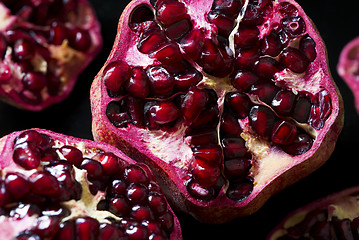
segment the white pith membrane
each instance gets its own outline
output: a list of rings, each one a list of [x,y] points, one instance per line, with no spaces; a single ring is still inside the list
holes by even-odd
[[[319,131],[306,124],[295,123],[301,129],[309,135],[314,138],[314,143],[309,151],[299,156],[293,156],[286,153],[279,147],[257,136],[249,126],[248,117],[238,120],[243,130],[241,136],[246,142],[246,147],[252,154],[252,166],[249,176],[254,179],[254,188],[251,194],[244,200],[236,204],[244,206],[256,197],[258,193],[279,176],[288,170],[312,156],[319,147],[324,138],[328,128],[333,124],[338,113],[338,109],[333,108],[330,116],[325,122],[325,126]],[[135,148],[144,153],[150,158],[160,162],[161,166],[175,174],[181,184],[177,184],[180,191],[194,203],[201,205],[201,203],[188,194],[185,184],[192,176],[188,169],[194,153],[189,145],[191,138],[184,133],[187,127],[178,122],[173,131],[151,130],[137,127],[131,124],[124,128],[117,130],[115,126],[110,126],[111,130],[117,133]],[[297,8],[306,25],[306,32],[291,42],[289,46],[297,46],[301,36],[309,33],[316,43],[317,58],[312,62],[304,73],[298,74],[286,69],[276,74],[274,81],[276,85],[284,88],[289,87],[295,95],[304,90],[314,95],[324,88],[331,93],[335,93],[335,88],[330,81],[330,76],[326,65],[324,48],[318,35],[299,5],[291,1],[287,1]],[[225,95],[229,92],[238,92],[230,83],[230,77],[217,78],[204,73],[197,63],[187,59],[193,66],[203,74],[203,79],[197,86],[202,89],[206,88],[215,90],[218,96],[217,105],[221,106],[220,115],[222,115]],[[129,45],[129,51],[125,47],[119,46],[112,55],[112,61],[119,59],[126,61],[131,66],[141,66],[145,68],[150,65],[156,64],[155,60],[138,51],[136,42]],[[196,20],[194,28],[200,26],[208,30],[207,36],[215,26],[208,23],[205,17],[212,7],[212,1],[203,2],[188,0],[183,1],[192,20]],[[266,18],[264,23],[260,25],[261,37],[271,31],[271,27],[275,22],[279,23],[281,18],[278,12]],[[234,53],[233,39],[247,7],[248,0],[246,0],[237,21],[236,25],[229,38],[230,47]],[[129,30],[122,30],[120,38],[131,41],[137,41],[139,36]],[[210,202],[219,202],[223,205],[233,206],[233,201],[223,201],[224,197],[220,196],[229,187],[227,182],[216,199]],[[136,1],[136,6],[130,6],[129,12],[142,4],[151,5],[147,0]],[[259,105],[267,105],[259,100],[256,96],[250,95],[252,102]],[[103,95],[106,106],[115,99]],[[332,107],[338,100],[338,96],[331,94]],[[274,6],[285,1],[272,1]],[[124,19],[123,26],[128,26],[128,19]],[[220,122],[216,128],[219,131]]]
[[[10,74],[10,79],[2,80],[0,77],[0,99],[12,105],[32,111],[39,111],[55,103],[59,102],[70,94],[78,76],[83,70],[98,53],[102,44],[102,38],[100,34],[100,28],[93,11],[88,4],[82,0],[78,0],[78,4],[77,15],[69,14],[68,21],[63,24],[70,28],[77,27],[87,30],[91,39],[91,46],[84,53],[69,46],[69,39],[65,39],[61,45],[55,45],[48,42],[45,37],[37,33],[37,37],[36,42],[47,49],[50,53],[51,67],[53,76],[59,79],[60,84],[59,91],[55,94],[49,94],[49,89],[45,87],[39,91],[32,93],[34,95],[41,94],[41,99],[40,103],[33,103],[26,101],[20,96],[20,92],[25,89],[22,80],[26,73],[21,68],[22,62],[13,58],[13,48],[8,44],[5,55],[0,61],[0,72],[3,65],[9,66]],[[21,19],[17,16],[12,14],[10,10],[0,1],[0,34],[9,31],[19,29],[42,31],[49,31],[50,26],[46,25],[42,26]],[[49,73],[47,60],[36,51],[35,54],[29,61],[34,71],[45,74]]]
[[[89,186],[90,181],[87,178],[87,170],[82,170],[73,165],[75,180],[79,182],[82,190],[81,199],[77,200],[62,201],[59,205],[62,207],[70,211],[69,215],[61,219],[61,223],[70,220],[88,216],[98,220],[101,223],[112,223],[107,219],[110,218],[117,220],[123,219],[105,210],[97,210],[98,203],[106,197],[105,192],[99,191],[94,195],[90,193]],[[0,216],[0,239],[13,239],[18,234],[33,227],[39,215],[36,214],[19,219],[15,217],[8,217],[4,215]],[[59,149],[63,146],[73,146],[80,150],[83,154],[83,158],[93,158],[96,154],[101,152],[103,150],[96,148],[91,148],[87,147],[82,143],[62,142],[58,140],[54,139],[54,144],[52,147]],[[14,162],[10,160],[10,164],[0,171],[2,178],[4,179],[7,173],[19,173],[28,178],[32,174],[38,171],[38,169],[26,170],[22,169]],[[60,158],[61,159],[65,159],[58,149],[57,152]],[[41,163],[40,169],[47,164]],[[28,209],[24,209],[25,212]]]
[[[315,201],[307,205],[302,207],[287,215],[279,225],[268,235],[267,240],[274,240],[278,238],[287,234],[289,229],[304,221],[307,215],[314,211],[322,211],[327,213],[326,221],[331,222],[333,219],[338,220],[348,219],[351,221],[359,217],[359,193],[357,187],[350,188]],[[306,235],[308,237],[311,235],[307,232]]]

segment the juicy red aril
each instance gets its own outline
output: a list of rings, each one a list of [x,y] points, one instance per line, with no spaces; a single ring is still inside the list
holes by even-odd
[[[258,34],[259,36],[259,31],[257,27],[241,27],[237,30],[239,31],[234,35],[234,41],[235,47],[236,49],[244,47],[251,47],[256,44],[259,39]]]
[[[308,120],[311,110],[312,105],[310,101],[307,97],[299,97],[294,107],[293,114],[293,118],[300,123],[306,123]]]
[[[126,195],[130,202],[135,203],[140,203],[146,200],[148,196],[148,191],[147,189],[143,184],[139,183],[131,183],[127,189],[126,191]]]
[[[196,85],[197,84],[202,80],[203,76],[200,72],[194,69],[188,69],[187,71],[178,75],[174,76],[175,82],[175,86],[177,90],[182,91],[187,90],[191,87]]]
[[[148,68],[147,72],[152,92],[156,95],[162,96],[167,95],[173,89],[175,84],[174,79],[170,74],[164,67],[160,66],[152,66]]]
[[[249,116],[249,125],[250,123],[252,129],[260,136],[268,139],[271,135],[271,132],[273,128],[275,119],[275,116],[272,111],[268,108],[264,106],[253,106],[250,111]]]
[[[244,94],[240,93],[231,93],[226,96],[226,101],[227,105],[234,113],[237,116],[241,119],[242,119],[249,115],[248,114],[250,110],[252,104],[248,96]]]
[[[15,139],[14,144],[17,145],[24,142],[29,142],[37,146],[41,145],[43,139],[42,135],[37,132],[38,131],[33,130],[29,130],[27,131],[22,133]]]
[[[207,146],[203,147],[195,148],[193,154],[195,157],[199,157],[206,160],[209,164],[216,165],[217,165],[221,164],[223,156],[222,155],[222,150],[220,146],[218,145],[213,145],[211,146]]]
[[[235,76],[232,80],[231,82],[234,87],[238,90],[244,92],[248,92],[251,88],[251,86],[257,83],[259,79],[258,76],[257,76],[251,72],[247,71],[238,71]]]
[[[231,18],[220,12],[220,11],[213,10],[209,12],[207,16],[209,22],[213,24],[217,27],[218,33],[220,35],[226,37],[228,37],[234,28],[235,27],[235,23],[234,19]]]
[[[40,164],[41,157],[39,149],[33,144],[29,142],[24,142],[15,146],[15,148],[13,154],[13,158],[15,163],[28,170],[37,168]]]
[[[239,181],[246,177],[252,165],[250,159],[244,158],[234,158],[236,159],[226,160],[224,163],[224,175],[231,181]]]
[[[6,189],[14,199],[19,199],[25,195],[30,189],[29,184],[25,178],[18,173],[10,173],[6,175],[5,180],[5,185]]]
[[[124,165],[123,160],[119,159],[117,156],[112,153],[108,152],[103,152],[105,153],[101,153],[95,156],[96,160],[100,161],[101,164],[103,169],[104,174],[109,175],[114,175],[120,172],[124,167]]]
[[[52,44],[57,45],[61,45],[66,38],[67,40],[69,32],[67,28],[64,26],[60,24],[57,24],[52,26],[51,27],[49,34],[49,40]]]
[[[220,175],[220,170],[218,165],[213,165],[213,166],[209,163],[208,163],[206,159],[202,159],[201,157],[197,157],[191,162],[190,169],[193,176],[194,180],[202,186],[207,187],[214,185],[217,181]]]
[[[293,107],[296,99],[296,97],[291,91],[285,90],[281,90],[277,92],[277,93],[274,97],[271,104],[272,107],[279,115],[286,116],[290,115],[292,112]]]
[[[143,68],[139,67],[134,67],[132,70],[132,74],[130,78],[126,83],[125,87],[126,89],[132,96],[137,97],[144,98],[148,96],[149,95],[150,87],[150,82],[146,73],[146,72]]]
[[[242,6],[242,1],[240,0],[214,0],[212,5],[212,9],[221,11],[222,12],[230,15],[237,16]]]
[[[106,87],[112,91],[115,92],[119,91],[122,85],[130,76],[130,69],[127,63],[126,63],[122,61],[116,61],[111,63],[105,68],[104,73],[103,80]]]
[[[88,177],[93,178],[98,178],[102,176],[103,172],[103,168],[100,162],[97,161],[92,159],[84,158],[84,159],[79,167],[81,168],[79,169],[84,169],[87,171]]]
[[[276,73],[281,71],[282,69],[283,71],[283,66],[274,59],[269,57],[264,57],[262,58],[261,58],[255,63],[254,68],[257,74],[261,77],[268,79],[272,79]]]
[[[253,182],[250,180],[247,179],[237,183],[233,183],[229,185],[228,189],[226,194],[228,198],[233,200],[236,201],[240,201],[246,198],[252,192],[253,188]]]
[[[293,122],[286,121],[284,120],[280,120],[282,121],[278,121],[274,126],[271,139],[274,143],[285,145],[287,145],[293,142],[296,135],[297,131],[296,127]]]
[[[179,111],[175,104],[171,102],[162,102],[152,106],[149,110],[151,118],[157,123],[160,124],[164,124],[169,123],[176,120],[179,116]]]
[[[64,146],[60,148],[60,151],[61,153],[67,160],[68,161],[78,167],[80,166],[83,160],[83,155],[81,151],[75,147],[71,146]]]
[[[327,119],[331,112],[332,107],[331,102],[331,98],[330,96],[326,90],[321,91],[315,95],[315,100],[316,102],[312,107],[309,119],[308,120],[309,124],[316,129],[322,129],[324,126],[325,120]]]
[[[169,43],[165,44],[162,46],[156,51],[151,54],[150,53],[150,57],[156,59],[164,64],[169,64],[177,62],[181,60],[182,58],[182,56],[179,48],[178,45],[172,42],[167,42]]]
[[[254,85],[253,85],[250,92],[258,96],[260,100],[270,105],[272,102],[272,101],[276,95],[279,90],[280,89],[273,84],[271,83],[262,83]]]
[[[109,205],[108,207],[109,211],[117,216],[122,217],[124,217],[128,215],[130,211],[130,205],[129,203],[124,197],[120,196],[116,198],[114,198],[109,200]]]
[[[315,60],[317,56],[316,48],[316,44],[312,38],[308,35],[306,33],[306,35],[302,37],[299,43],[299,50],[306,56],[307,60],[311,62]]]
[[[297,16],[298,14],[298,9],[293,5],[288,2],[281,2],[279,6],[279,11],[284,17],[291,16]]]
[[[32,58],[35,52],[34,51],[33,43],[28,40],[24,39],[20,39],[16,41],[14,45],[14,57],[21,61],[30,60],[28,59]]]
[[[306,152],[312,147],[313,141],[313,140],[309,135],[305,134],[298,134],[292,143],[288,145],[283,147],[283,150],[288,153],[294,155],[300,155]]]
[[[147,184],[149,181],[149,179],[145,171],[140,166],[136,165],[129,165],[125,168],[124,173],[124,178],[127,183],[132,183],[130,182],[139,183]]]
[[[26,88],[31,91],[39,91],[43,89],[46,85],[46,77],[44,74],[37,72],[29,72],[31,73],[27,73],[22,80],[22,82],[25,87]]]
[[[272,31],[267,35],[265,35],[261,42],[261,53],[264,55],[276,56],[281,52],[282,48],[282,46],[279,35],[276,32]]]
[[[286,33],[292,37],[297,37],[304,33],[306,30],[306,26],[304,21],[302,17],[300,16],[289,16],[281,19],[281,25]]]
[[[280,58],[280,62],[287,67],[292,71],[296,73],[302,73],[306,70],[309,65],[309,61],[307,59],[305,55],[304,55],[298,50],[294,48],[291,47],[287,47],[281,54]]]
[[[140,52],[148,54],[153,52],[157,50],[161,45],[167,41],[165,36],[163,32],[162,32],[157,29],[149,29],[148,31],[141,33],[139,42],[138,43],[137,47]]]
[[[150,192],[148,198],[149,205],[151,209],[155,214],[159,215],[163,213],[167,210],[167,203],[165,199],[164,195],[154,192]]]
[[[88,32],[84,30],[79,28],[74,28],[76,29],[72,29],[71,32],[69,42],[70,46],[79,51],[85,52],[86,51],[91,47],[91,37]]]
[[[208,99],[208,95],[206,91],[195,87],[192,87],[184,97],[181,104],[181,110],[184,117],[189,121],[193,120],[199,115],[201,111],[207,103]]]
[[[220,129],[222,138],[223,137],[240,137],[241,132],[242,134],[242,129],[240,125],[239,124],[238,119],[235,118],[232,114],[226,113],[222,116],[221,123],[221,127]]]
[[[157,18],[158,21],[165,25],[169,25],[184,19],[187,15],[187,10],[185,4],[181,2],[174,0],[168,0],[164,1],[158,6],[156,14]]]
[[[82,218],[77,218],[75,221],[75,230],[77,237],[77,238],[82,239],[94,240],[97,238],[99,227],[99,222],[95,219],[88,217],[80,217]]]
[[[179,42],[186,34],[192,30],[192,24],[190,20],[186,19],[179,21],[170,25],[165,28],[165,33],[168,38],[177,42]]]
[[[191,140],[190,142],[192,146],[198,146],[206,144],[217,144],[218,142],[218,134],[216,130],[214,129],[199,129],[201,130],[196,130],[191,132]]]
[[[180,42],[180,46],[186,56],[193,60],[197,60],[200,57],[202,48],[204,44],[205,38],[204,31],[201,29],[193,29],[193,30],[183,37]]]
[[[193,122],[191,125],[192,128],[197,128],[214,127],[218,124],[219,118],[219,110],[217,105],[204,109],[200,114]]]
[[[247,48],[241,48],[236,51],[237,54],[236,55],[235,62],[236,66],[240,69],[247,69],[249,70],[253,68],[253,66],[255,63],[259,58],[259,49],[256,47],[251,47]]]
[[[56,178],[49,173],[47,172],[36,172],[29,177],[29,181],[30,183],[31,189],[34,193],[42,195],[49,195],[57,193],[59,190],[59,183]]]
[[[241,138],[225,138],[221,140],[223,141],[222,142],[224,157],[226,159],[240,158],[241,157],[248,156],[248,152],[249,153],[245,145],[245,141]]]

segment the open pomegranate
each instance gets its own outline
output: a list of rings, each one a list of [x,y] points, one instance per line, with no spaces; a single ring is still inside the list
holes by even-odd
[[[355,104],[356,110],[359,115],[359,86],[358,82],[359,78],[359,36],[345,45],[341,52],[338,63],[337,68],[338,73],[350,88],[354,96],[355,100]]]
[[[92,8],[86,0],[1,0],[0,5],[0,16],[1,20],[0,33],[0,99],[18,107],[32,111],[39,111],[53,104],[61,101],[70,94],[79,75],[100,51],[102,44],[102,39],[99,23]]]
[[[359,193],[359,187],[352,187],[321,199],[307,205],[291,213],[268,235],[267,240],[275,240],[314,239],[318,240],[339,239],[359,239],[359,205],[358,201]]]
[[[297,3],[293,1],[248,0],[181,1],[173,0],[135,0],[128,5],[120,18],[117,36],[109,58],[94,80],[91,91],[91,99],[93,122],[93,133],[95,140],[109,143],[119,148],[136,160],[146,162],[153,169],[169,200],[176,208],[189,213],[201,221],[213,223],[223,223],[236,217],[250,214],[259,209],[270,196],[312,172],[323,164],[331,154],[343,123],[342,99],[330,75],[327,65],[325,46],[311,22]]]
[[[0,139],[0,239],[4,240],[17,239],[54,239],[69,240],[73,239],[94,240],[127,239],[131,240],[146,239],[182,239],[180,225],[148,166],[142,163],[137,163],[125,155],[116,148],[109,145],[71,137],[40,129],[32,129],[20,132],[15,132]]]

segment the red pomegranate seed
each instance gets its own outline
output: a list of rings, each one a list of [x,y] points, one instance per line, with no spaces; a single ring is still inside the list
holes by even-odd
[[[134,206],[133,206],[130,213],[130,217],[140,222],[142,221],[149,220],[154,220],[154,216],[152,210],[147,206],[136,205]]]
[[[279,5],[279,11],[281,14],[281,15],[285,17],[290,16],[297,16],[298,14],[298,9],[293,5],[288,2],[281,2]]]
[[[228,198],[233,200],[234,201],[242,201],[248,197],[252,191],[253,189],[253,182],[250,180],[247,179],[243,181],[238,183],[230,183],[230,184],[227,190],[226,194]]]
[[[272,133],[271,140],[275,143],[283,145],[287,145],[291,144],[294,140],[296,136],[297,132],[297,129],[294,123],[290,121],[283,120],[279,120],[281,121],[276,122],[273,129]]]
[[[269,34],[264,36],[261,41],[261,52],[263,55],[276,56],[281,52],[282,48],[282,44],[279,36],[275,31],[271,31]]]
[[[123,175],[124,179],[128,184],[133,183],[139,183],[146,184],[146,186],[149,182],[149,178],[147,175],[147,174],[143,168],[137,165],[133,164],[132,164],[125,167]]]
[[[288,16],[286,17],[282,18],[280,22],[282,27],[287,34],[292,37],[292,38],[297,37],[306,32],[306,26],[304,21],[302,17],[300,16]]]
[[[180,44],[180,46],[184,53],[186,57],[188,57],[193,60],[197,60],[200,56],[202,51],[203,44],[204,46],[205,37],[203,29],[201,29],[195,28],[181,39]]]
[[[230,109],[235,113],[235,115],[241,119],[243,119],[247,117],[249,112],[252,105],[252,103],[249,97],[246,95],[242,93],[231,93],[227,94],[225,99],[227,106]]]
[[[46,195],[51,195],[56,194],[59,190],[59,183],[57,179],[48,172],[36,172],[31,175],[30,174],[29,180],[31,188],[31,189],[35,194]]]
[[[85,169],[87,172],[87,176],[91,178],[100,178],[103,174],[103,168],[100,162],[97,161],[92,159],[86,158],[84,158],[79,168],[81,169]]]
[[[184,19],[187,18],[187,9],[184,3],[180,2],[176,0],[166,0],[161,2],[163,3],[159,5],[156,12],[157,20],[164,25],[168,25],[167,26]]]
[[[191,125],[192,128],[199,128],[212,127],[216,127],[218,123],[219,119],[219,110],[217,105],[216,105],[209,108],[204,109],[200,114],[193,122]]]
[[[99,223],[96,219],[89,217],[80,217],[75,220],[75,231],[77,236],[76,239],[83,240],[96,240],[98,235],[99,229]]]
[[[197,157],[207,160],[205,161],[212,165],[218,165],[222,163],[223,155],[221,147],[218,145],[209,145],[211,146],[207,146],[196,148],[194,149],[193,154],[197,159]]]
[[[221,137],[240,137],[241,132],[242,134],[242,129],[240,125],[239,124],[238,119],[235,118],[232,114],[226,113],[224,114],[223,115],[221,121],[220,129],[221,133]]]
[[[100,161],[103,168],[103,170],[104,174],[109,175],[109,176],[117,174],[124,169],[124,161],[120,159],[114,154],[110,152],[105,152],[97,154],[94,158],[99,161]]]
[[[186,120],[191,121],[198,117],[201,112],[207,103],[208,99],[208,95],[206,91],[203,89],[198,89],[197,87],[194,87],[190,88],[186,95],[184,97],[181,104],[181,109],[182,113]]]
[[[25,169],[28,170],[37,168],[40,164],[41,159],[41,155],[39,150],[35,145],[30,142],[24,142],[19,144],[14,147],[13,155],[13,159],[15,163],[16,163]]]
[[[122,196],[118,196],[120,197],[109,199],[109,205],[108,207],[109,211],[117,216],[122,217],[127,217],[130,212],[130,205],[128,201]]]
[[[310,101],[307,97],[299,97],[294,107],[293,113],[292,115],[295,120],[300,123],[305,123],[308,121],[311,110],[312,105]]]
[[[255,45],[259,39],[258,37],[259,33],[259,29],[256,27],[245,26],[245,27],[242,26],[238,28],[238,32],[234,35],[234,45],[236,49],[240,48],[251,47]]]
[[[311,113],[308,121],[312,127],[319,130],[320,129],[324,127],[325,121],[329,116],[331,114],[332,108],[331,102],[331,98],[329,94],[326,90],[321,91],[315,95],[315,105],[312,106]]]
[[[182,55],[178,46],[178,45],[173,42],[168,42],[160,47],[158,50],[150,54],[150,57],[156,59],[162,63],[165,64],[169,64],[173,63],[178,62],[182,59]]]
[[[24,195],[28,193],[30,189],[29,184],[25,178],[19,173],[7,173],[4,181],[6,189],[14,199],[19,199],[23,197]]]
[[[247,156],[249,156],[249,153],[245,145],[245,140],[244,142],[243,138],[225,138],[221,141],[223,149],[224,157],[226,160],[235,158],[239,158]]]
[[[254,46],[255,47],[245,48],[241,48],[236,51],[237,52],[235,60],[235,65],[240,69],[252,69],[255,63],[259,58],[259,51],[258,47]]]
[[[242,92],[249,92],[249,89],[250,91],[252,85],[256,84],[259,80],[259,79],[256,75],[251,72],[247,71],[238,71],[235,75],[235,77],[231,80],[231,84],[238,90]]]
[[[165,32],[166,36],[172,40],[179,42],[184,36],[192,30],[192,24],[190,20],[189,19],[186,19],[179,21],[172,24],[166,27],[165,28]]]
[[[122,85],[125,81],[129,79],[130,75],[130,68],[128,64],[126,62],[122,61],[114,61],[107,65],[104,71],[103,77],[102,79],[106,87],[112,91],[115,92],[119,91]]]
[[[0,83],[3,84],[8,83],[12,76],[12,73],[10,68],[7,64],[1,63],[0,66]],[[0,53],[1,54],[1,51]],[[1,58],[1,55],[0,56]]]
[[[84,52],[88,50],[91,46],[92,39],[88,31],[79,28],[75,28],[75,29],[70,30],[70,34],[69,45],[76,50]]]
[[[41,91],[46,85],[46,77],[43,73],[37,72],[29,72],[23,77],[22,82],[25,88],[31,91]]]
[[[61,223],[59,226],[60,229],[59,229],[54,237],[54,239],[58,240],[65,239],[74,240],[76,236],[75,231],[75,225],[74,220],[68,220],[68,221]]]
[[[242,1],[240,0],[214,0],[212,5],[212,9],[217,10],[218,10],[227,14],[231,15],[235,17],[237,16],[242,6]]]
[[[215,198],[215,194],[214,189],[213,187],[207,188],[209,187],[204,187],[198,184],[197,182],[193,181],[189,181],[187,184],[187,190],[191,196],[197,199],[204,201],[209,201],[214,199]]]
[[[280,62],[292,71],[296,73],[303,73],[308,67],[310,62],[307,60],[306,56],[302,54],[299,50],[291,47],[287,47],[289,48],[284,49],[280,56]]]
[[[177,107],[174,103],[170,102],[161,102],[151,106],[149,110],[150,116],[153,120],[154,121],[159,124],[164,124],[172,122],[176,120],[179,116],[179,111]]]
[[[217,144],[218,142],[218,135],[216,129],[201,129],[199,130],[193,131],[190,133],[191,137],[191,141],[190,141],[192,146],[198,146],[206,144]]]
[[[269,105],[271,104],[273,99],[279,90],[279,88],[272,83],[262,83],[252,86],[251,93],[257,95],[260,100]]]
[[[152,92],[156,95],[164,96],[169,94],[174,87],[175,83],[174,79],[171,75],[164,67],[160,66],[150,66],[147,70],[147,75],[148,75],[151,88]]]
[[[83,160],[83,155],[81,151],[75,147],[67,145],[65,145],[59,149],[61,153],[67,160],[68,161],[73,164],[77,167],[81,167],[80,166]]]
[[[201,56],[200,57],[197,61],[198,64],[203,67],[203,70],[207,72],[215,71],[218,66],[222,63],[223,59],[217,45],[215,43],[212,39],[205,39]]]
[[[287,153],[293,155],[300,155],[306,152],[312,147],[313,141],[313,140],[309,135],[305,134],[298,134],[292,143],[288,145],[284,146],[283,145],[283,150]]]
[[[225,37],[228,37],[234,28],[235,26],[235,19],[228,17],[232,15],[227,15],[220,11],[214,10],[213,10],[209,12],[207,16],[208,21],[213,24],[217,27],[218,34]]]
[[[144,126],[144,103],[142,99],[132,97],[128,97],[127,100],[128,108],[128,112],[134,125],[140,127]]]
[[[134,10],[133,11],[130,17],[129,23],[131,30],[137,31],[135,30],[140,30],[141,28],[142,27],[150,25],[153,22],[154,18],[154,14],[152,10],[148,5],[140,5]]]
[[[140,98],[144,98],[148,96],[150,91],[150,83],[147,75],[145,71],[142,67],[135,67],[132,69],[132,73],[130,79],[125,83],[125,87],[128,92],[132,96]]]
[[[128,200],[132,203],[137,204],[144,202],[148,197],[148,191],[146,187],[143,184],[139,183],[131,183],[127,189],[126,192],[126,196]]]
[[[0,207],[2,207],[9,203],[11,201],[11,197],[9,193],[6,189],[4,181],[1,178],[0,180]]]
[[[107,223],[101,223],[99,228],[99,232],[98,239],[103,240],[112,240],[119,239],[122,237],[123,233],[120,232],[120,231],[115,225]]]
[[[149,29],[149,30],[142,33],[141,33],[137,47],[140,52],[147,54],[149,54],[159,49],[159,47],[163,45],[167,41],[166,37],[163,32],[156,28],[154,29]]]
[[[259,76],[266,79],[272,79],[276,73],[281,71],[283,70],[283,66],[278,62],[274,59],[270,57],[262,57],[256,62],[255,63],[254,67],[256,74],[257,72]]]
[[[32,229],[33,232],[37,234],[41,237],[43,238],[47,238],[51,237],[56,233],[59,228],[59,224],[61,220],[59,217],[51,216],[41,216],[36,219],[36,221],[35,225]]]
[[[65,39],[68,39],[69,31],[65,26],[55,23],[57,24],[52,25],[49,32],[49,42],[55,45],[61,45]]]
[[[118,197],[125,194],[126,192],[127,184],[122,180],[114,180],[111,185],[111,186],[108,191],[109,196]]]
[[[226,160],[224,163],[224,174],[227,179],[231,181],[237,181],[241,180],[246,177],[252,165],[250,159],[246,158],[235,158],[237,159]]]
[[[302,37],[299,43],[299,50],[306,56],[308,61],[313,62],[316,58],[317,54],[316,49],[316,44],[312,38],[307,34],[306,35]]]
[[[0,58],[3,58],[5,54],[7,47],[7,41],[4,35],[2,34],[0,34]]]
[[[163,214],[167,209],[167,203],[166,199],[164,195],[156,192],[150,192],[148,198],[148,202],[149,206],[151,209],[157,216]]]
[[[186,69],[188,70],[180,74],[174,76],[175,82],[175,88],[180,91],[184,91],[189,89],[191,87],[196,85],[203,79],[203,75],[198,71],[196,69],[192,68],[193,69]]]
[[[23,61],[31,59],[34,55],[35,53],[35,48],[32,46],[34,45],[30,40],[24,39],[20,39],[16,41],[13,48],[15,58],[19,60],[19,61]]]
[[[249,123],[254,132],[255,132],[260,136],[266,139],[270,138],[274,124],[275,120],[275,116],[273,112],[267,107],[263,106],[253,106],[249,114]]]
[[[35,130],[28,130],[23,132],[17,137],[16,138],[14,142],[16,146],[17,145],[24,142],[29,142],[36,146],[40,146],[43,140],[43,139],[42,135]]]
[[[264,20],[263,17],[263,16],[258,7],[251,3],[249,4],[248,4],[246,12],[242,20],[242,22],[244,25],[248,25],[255,26],[262,24]]]
[[[193,176],[194,180],[202,186],[207,187],[213,186],[217,181],[220,175],[220,169],[218,165],[211,165],[206,159],[199,157],[195,157],[192,161],[190,165],[190,170]]]
[[[274,98],[273,99],[271,105],[273,109],[274,109],[276,113],[283,116],[287,116],[291,115],[293,108],[294,104],[295,106],[296,95],[294,95],[294,93],[290,91],[282,89],[283,90],[278,91]]]
[[[174,217],[172,213],[168,210],[165,213],[158,217],[158,221],[161,225],[164,230],[169,233],[173,231],[174,223]]]
[[[125,231],[127,235],[129,240],[143,240],[148,238],[148,233],[146,227],[144,226],[132,224],[130,224],[126,227],[126,231]]]

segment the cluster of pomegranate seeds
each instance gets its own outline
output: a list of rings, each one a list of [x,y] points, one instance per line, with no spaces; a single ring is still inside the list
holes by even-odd
[[[302,87],[300,81],[304,81],[317,57],[316,44],[296,6],[286,1],[275,2],[270,0],[263,1],[249,0],[247,6],[240,0],[215,0],[202,8],[207,8],[204,21],[192,11],[190,2],[173,0],[154,0],[147,4],[141,4],[132,10],[128,21],[131,37],[134,47],[126,58],[113,60],[103,70],[102,81],[111,100],[107,106],[106,114],[110,122],[118,128],[126,128],[131,125],[154,132],[162,131],[170,134],[184,128],[183,141],[192,151],[192,158],[186,162],[188,170],[187,175],[182,180],[191,196],[200,201],[214,200],[227,182],[228,186],[225,191],[228,198],[238,202],[247,198],[251,193],[255,184],[252,171],[258,157],[252,151],[247,143],[249,134],[253,139],[266,142],[267,146],[278,149],[293,158],[306,153],[311,149],[316,138],[316,132],[323,128],[332,111],[332,99],[325,86],[313,90]],[[130,61],[133,54],[144,61]]]
[[[37,111],[41,110],[47,106],[59,101],[60,97],[67,95],[71,91],[74,80],[80,72],[89,62],[84,58],[92,59],[97,53],[101,44],[101,35],[95,36],[99,28],[93,12],[87,11],[88,15],[84,21],[83,11],[89,8],[88,3],[77,0],[60,0],[40,1],[18,0],[7,0],[1,2],[1,10],[5,23],[0,30],[0,94],[12,101],[14,105],[27,109]],[[92,30],[87,29],[92,26]],[[65,71],[73,71],[68,73]]]
[[[14,239],[142,239],[169,239],[175,224],[174,215],[168,206],[167,201],[148,166],[142,163],[130,164],[112,153],[92,148],[87,148],[80,143],[72,143],[55,139],[49,135],[33,130],[27,130],[18,135],[14,141],[12,154],[13,164],[1,170],[0,185],[0,210],[1,216],[18,221],[25,221],[34,218],[30,225],[25,225]],[[99,217],[102,213],[106,217]]]

